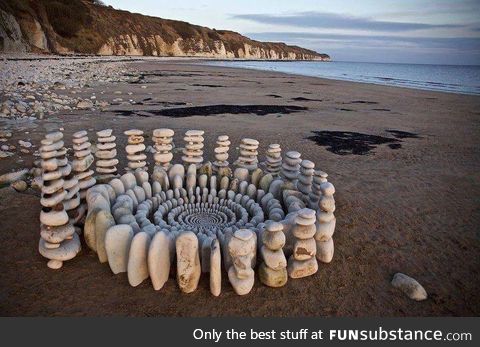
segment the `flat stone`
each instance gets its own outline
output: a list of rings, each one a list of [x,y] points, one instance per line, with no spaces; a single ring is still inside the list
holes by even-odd
[[[147,233],[143,232],[139,232],[133,237],[130,248],[127,268],[129,284],[134,287],[140,284],[149,277],[148,267],[147,262],[147,255],[149,247],[150,241],[150,237]]]
[[[134,235],[131,225],[123,224],[111,226],[107,231],[105,237],[105,248],[109,265],[113,273],[116,274],[124,272],[127,272],[129,252],[131,244]]]
[[[260,253],[266,265],[270,268],[274,270],[279,270],[283,268],[286,268],[287,264],[287,261],[283,252],[284,251],[280,249],[275,251],[271,250],[264,245],[261,249]]]
[[[170,245],[170,239],[164,231],[159,231],[161,232],[156,233],[151,242],[148,253],[148,268],[150,276],[153,286],[155,290],[160,290],[168,280],[171,265],[170,261],[171,257],[169,243]]]
[[[293,257],[290,257],[288,263],[287,271],[288,270],[289,277],[294,278],[301,278],[309,276],[315,274],[318,270],[318,266],[317,259],[314,257],[304,261],[295,260]]]

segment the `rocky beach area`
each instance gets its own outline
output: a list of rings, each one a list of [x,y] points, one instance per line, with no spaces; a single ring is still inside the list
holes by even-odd
[[[480,190],[480,97],[340,81],[271,72],[208,66],[205,61],[192,59],[76,56],[70,57],[26,55],[0,55],[0,263],[3,269],[0,279],[0,315],[5,316],[267,316],[477,316],[480,312],[478,293],[480,282],[479,200]],[[296,150],[329,174],[329,179],[335,186],[336,211],[335,252],[332,263],[320,264],[317,275],[287,282],[284,287],[275,289],[262,286],[257,275],[251,294],[237,297],[224,275],[221,295],[215,298],[210,295],[207,278],[201,278],[198,290],[190,294],[182,294],[171,276],[161,291],[153,291],[147,281],[132,289],[124,274],[113,275],[84,244],[79,255],[55,272],[47,268],[43,257],[38,253],[40,194],[38,178],[41,174],[39,149],[41,140],[48,131],[62,130],[68,157],[73,156],[72,135],[83,129],[90,134],[92,152],[96,152],[95,132],[109,128],[116,135],[120,174],[127,163],[125,129],[140,129],[144,132],[148,167],[154,167],[152,129],[169,128],[175,131],[173,161],[180,162],[183,133],[192,128],[205,131],[205,160],[213,161],[215,138],[226,133],[229,137],[232,162],[238,157],[241,138],[258,139],[258,159],[264,162],[270,144],[277,143],[285,150]],[[395,286],[404,277],[394,275],[400,272],[413,277],[425,288],[428,298],[422,301],[411,300]]]

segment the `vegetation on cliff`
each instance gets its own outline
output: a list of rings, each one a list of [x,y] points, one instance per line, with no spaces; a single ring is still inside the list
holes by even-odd
[[[210,29],[180,21],[163,19],[114,9],[97,0],[1,0],[0,9],[13,16],[21,30],[21,34],[31,51],[40,51],[56,53],[72,53],[126,55],[185,56],[202,56],[222,58],[281,59],[311,59],[328,60],[328,55],[319,53],[296,46],[290,46],[283,43],[257,42],[232,31]],[[3,41],[8,40],[15,25],[8,25],[0,21],[0,36],[4,36]],[[0,51],[2,46],[0,41]]]

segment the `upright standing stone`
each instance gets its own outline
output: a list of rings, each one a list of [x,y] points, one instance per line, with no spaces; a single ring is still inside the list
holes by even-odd
[[[215,155],[215,160],[213,163],[213,168],[215,172],[218,172],[220,168],[225,168],[229,166],[228,157],[229,159],[228,150],[229,152],[229,147],[231,143],[228,136],[226,135],[220,135],[222,136],[218,136],[216,143],[216,148],[214,149]]]
[[[269,173],[274,177],[278,177],[279,175],[282,163],[281,150],[281,148],[279,144],[270,144],[267,150],[266,155],[266,162],[265,164],[267,173]]]
[[[228,245],[228,249],[233,265],[229,268],[228,273],[229,280],[237,294],[242,295],[248,294],[251,290],[254,284],[254,271],[252,268],[252,264],[256,248],[256,239],[253,234],[253,232],[248,229],[238,229],[233,235],[229,241]]]
[[[201,268],[199,256],[199,245],[197,236],[192,232],[189,231],[180,233],[177,238],[175,243],[176,247],[177,263],[177,282],[182,292],[186,293],[190,293],[196,290],[201,274]]]
[[[146,148],[144,142],[143,131],[136,129],[132,129],[124,132],[124,134],[128,136],[128,143],[125,149],[127,154],[128,164],[127,171],[135,170],[138,169],[145,170],[146,164],[146,160],[147,156],[144,152]]]
[[[204,139],[202,135],[204,134],[204,130],[188,130],[185,134],[184,140],[186,144],[184,149],[182,159],[186,167],[190,164],[195,164],[198,168],[202,165],[203,161],[203,149],[204,145],[203,143]]]
[[[319,201],[319,210],[317,218],[315,239],[316,241],[317,252],[316,256],[318,260],[324,263],[330,263],[334,254],[334,243],[332,237],[334,233],[336,224],[336,219],[334,215],[335,207],[335,201],[333,196],[335,192],[334,186],[329,182],[325,182],[320,185],[321,193],[321,197]]]
[[[43,182],[42,187],[41,203],[42,207],[40,214],[40,230],[39,250],[40,254],[49,260],[48,267],[54,269],[58,269],[62,267],[64,261],[72,259],[80,251],[81,247],[80,241],[65,209],[64,204],[65,198],[71,193],[64,188],[65,181],[64,177],[70,174],[68,161],[65,155],[67,151],[64,149],[63,134],[60,132],[48,133],[41,143],[40,151],[42,171],[42,178]]]
[[[258,166],[258,149],[259,143],[257,140],[248,138],[242,138],[240,145],[240,154],[235,164],[238,168],[244,168],[250,171],[255,170]]]
[[[269,222],[265,227],[262,237],[263,244],[260,251],[263,261],[259,268],[259,276],[262,283],[271,287],[280,287],[285,285],[288,279],[287,269],[287,261],[283,251],[283,247],[285,244],[286,239],[283,230],[283,226],[281,223],[273,222]]]
[[[116,143],[116,137],[112,135],[112,129],[105,129],[97,132],[97,151],[95,152],[96,162],[96,171],[98,175],[97,177],[99,181],[103,182],[107,182],[107,181],[117,177],[117,166],[119,162],[116,156],[117,156]]]
[[[318,264],[315,257],[316,253],[316,245],[314,237],[316,232],[315,221],[315,211],[310,209],[305,208],[298,211],[295,221],[295,225],[292,230],[295,241],[293,247],[293,253],[289,259],[288,264],[288,273],[291,278],[300,278],[312,275],[318,271]]]
[[[173,147],[173,140],[174,132],[172,129],[162,128],[153,130],[153,135],[154,147],[156,151],[154,154],[155,165],[164,168],[166,171],[170,168],[173,157],[172,151]]]
[[[212,240],[210,247],[210,289],[211,293],[215,296],[219,296],[221,292],[221,253],[219,241],[216,238]]]

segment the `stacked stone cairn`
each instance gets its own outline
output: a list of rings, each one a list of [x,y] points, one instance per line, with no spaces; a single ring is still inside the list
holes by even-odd
[[[259,278],[262,283],[270,287],[281,287],[285,285],[288,279],[287,269],[287,261],[283,250],[286,240],[285,235],[283,232],[283,224],[276,222],[268,222],[265,227],[265,229],[262,233],[262,238],[263,244],[260,251],[261,256],[263,260],[259,268]]]
[[[286,180],[292,182],[298,179],[301,161],[302,161],[300,153],[295,151],[288,151],[283,159],[282,164],[281,176]]]
[[[336,224],[336,219],[334,215],[335,207],[335,201],[333,196],[335,192],[334,186],[329,182],[324,182],[320,185],[321,195],[322,193],[319,203],[319,210],[317,214],[316,231],[315,236],[317,253],[316,256],[318,260],[324,263],[330,263],[333,258],[334,252],[334,243],[332,237],[334,233]]]
[[[298,177],[297,188],[300,192],[304,194],[307,199],[312,190],[314,171],[315,164],[309,160],[302,160],[300,164],[300,172]]]
[[[202,135],[204,134],[204,130],[188,130],[185,134],[184,140],[186,144],[184,149],[182,159],[186,166],[192,164],[196,164],[197,168],[201,166],[203,162],[203,149],[204,145],[203,143],[204,139]]]
[[[206,165],[197,166],[203,162],[203,131],[190,131],[185,134],[187,145],[184,157],[194,159],[174,164],[170,161],[157,161],[151,178],[140,156],[144,149],[142,132],[137,130],[126,131],[129,141],[129,167],[127,172],[105,183],[92,185],[92,173],[89,167],[93,161],[86,131],[78,132],[73,137],[75,156],[72,165],[75,174],[72,178],[61,132],[48,134],[42,142],[40,153],[44,170],[42,196],[40,253],[50,259],[49,266],[56,269],[80,251],[80,242],[72,223],[76,220],[67,214],[67,210],[75,211],[83,188],[90,187],[83,195],[88,206],[83,231],[86,245],[97,254],[101,263],[108,263],[114,274],[126,272],[129,284],[135,287],[149,278],[155,290],[162,289],[171,276],[172,269],[176,269],[176,279],[180,290],[188,294],[196,290],[202,273],[209,276],[211,294],[217,296],[221,294],[222,271],[226,271],[230,283],[237,294],[244,295],[250,292],[254,284],[254,269],[258,267],[260,282],[271,287],[282,287],[290,279],[313,275],[318,270],[318,262],[327,263],[331,261],[334,249],[332,236],[335,228],[335,188],[326,179],[326,173],[314,170],[314,163],[301,159],[298,152],[287,152],[282,161],[280,177],[274,178],[273,174],[258,168],[252,171],[244,167],[237,167],[231,176],[219,173],[228,166],[218,166],[218,173]],[[164,145],[171,132],[156,132],[153,138],[161,138],[160,145]],[[228,146],[226,136],[217,140],[217,146]],[[112,137],[107,130],[98,137]],[[248,141],[243,144],[254,145]]]
[[[213,166],[214,172],[219,172],[220,167],[221,168],[227,168],[229,165],[228,159],[229,157],[228,153],[231,142],[229,141],[229,137],[226,135],[222,135],[217,137],[216,146],[214,150],[215,161],[213,162]]]
[[[93,176],[95,172],[90,168],[94,161],[94,158],[91,152],[91,145],[89,141],[87,132],[83,130],[73,134],[73,140],[72,138],[74,153],[74,158],[72,162],[73,171],[79,183],[80,195],[82,202],[85,200],[86,194],[88,189],[96,184],[96,180]]]
[[[316,210],[318,207],[319,202],[321,195],[321,191],[320,187],[322,183],[327,182],[327,180],[328,174],[320,170],[315,170],[314,172],[311,193],[310,191],[309,198],[309,207]]]
[[[316,243],[314,236],[316,233],[316,214],[314,210],[305,208],[298,211],[293,229],[293,236],[296,238],[293,246],[293,253],[290,257],[288,263],[288,273],[291,278],[300,278],[309,276],[315,274],[318,269],[318,265],[316,257]]]
[[[252,265],[255,254],[256,244],[256,238],[251,230],[247,229],[240,229],[235,231],[228,244],[228,248],[232,263],[228,271],[229,280],[237,294],[242,295],[248,294],[251,290],[254,284],[254,280],[255,274]]]
[[[131,129],[124,132],[124,134],[128,136],[128,143],[125,149],[127,154],[128,164],[127,171],[134,171],[138,169],[141,170],[146,170],[146,161],[147,157],[145,153],[144,153],[146,148],[144,142],[143,131],[136,129]]]
[[[67,206],[74,205],[79,201],[73,197],[78,193],[75,183],[77,181],[73,178],[69,178],[67,186],[69,190],[65,190],[65,181],[64,177],[70,175],[68,161],[65,155],[66,151],[64,147],[63,136],[62,132],[54,132],[46,135],[45,139],[41,140],[41,146],[40,150],[42,171],[42,181],[43,179],[41,202],[42,208],[40,214],[40,230],[39,250],[40,254],[50,260],[47,264],[50,269],[58,269],[62,267],[64,261],[70,260],[77,255],[81,248],[80,240],[70,220],[64,205],[65,197],[72,196],[68,201]]]
[[[258,149],[259,143],[257,140],[248,138],[243,138],[239,146],[240,148],[240,154],[235,164],[237,167],[246,169],[249,171],[253,171],[257,169],[258,165]]]
[[[154,147],[155,151],[154,156],[155,165],[161,167],[166,170],[170,168],[173,157],[172,151],[173,147],[173,141],[174,131],[171,129],[162,128],[153,130],[153,135]]]
[[[115,143],[116,137],[112,135],[112,129],[105,129],[97,132],[97,149],[95,153],[96,160],[96,164],[97,180],[100,182],[105,182],[117,176],[117,166],[119,162],[117,158],[116,141]]]
[[[270,144],[267,150],[266,155],[266,160],[265,164],[266,168],[266,172],[269,173],[275,178],[279,176],[281,167],[282,165],[281,148],[279,144]]]

